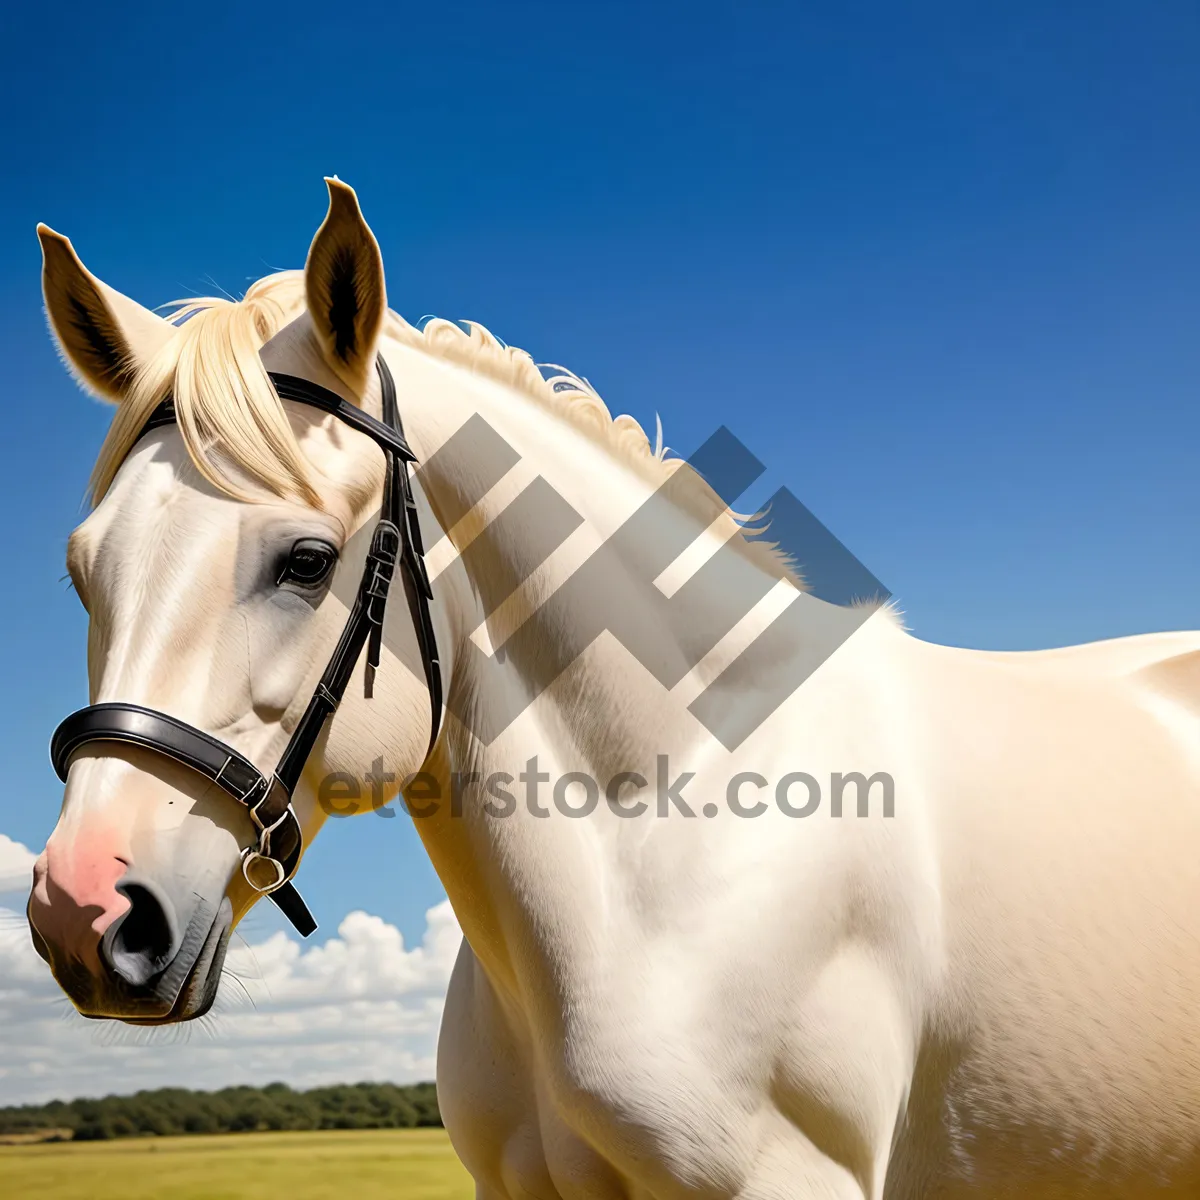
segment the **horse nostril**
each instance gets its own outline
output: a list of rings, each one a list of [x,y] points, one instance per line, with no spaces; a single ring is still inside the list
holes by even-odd
[[[116,886],[130,901],[130,908],[109,926],[101,941],[100,952],[102,958],[113,972],[132,986],[141,987],[163,971],[174,958],[178,937],[174,912],[169,900],[157,890],[141,883],[123,881]]]

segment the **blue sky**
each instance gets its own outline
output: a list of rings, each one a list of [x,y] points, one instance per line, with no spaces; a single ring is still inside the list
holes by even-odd
[[[0,194],[0,326],[8,433],[0,442],[8,567],[0,599],[0,661],[6,686],[0,831],[38,849],[54,823],[60,794],[44,749],[55,722],[85,699],[83,612],[61,582],[63,550],[108,413],[75,391],[44,333],[35,222],[67,232],[92,270],[145,304],[245,285],[271,268],[299,265],[325,208],[324,173],[352,182],[384,249],[391,303],[412,320],[426,313],[479,319],[507,341],[588,375],[614,410],[663,421],[669,444],[686,454],[723,421],[768,464],[764,490],[787,484],[896,594],[919,636],[981,647],[1030,648],[1199,623],[1195,523],[1200,500],[1197,303],[1200,256],[1200,12],[1194,4],[622,5],[503,4],[314,6],[299,0],[271,11],[239,5],[59,5],[11,14],[0,60],[1,141],[8,183]],[[364,907],[418,939],[440,888],[407,821],[364,817],[326,830],[305,867],[304,885],[327,934],[350,908]]]

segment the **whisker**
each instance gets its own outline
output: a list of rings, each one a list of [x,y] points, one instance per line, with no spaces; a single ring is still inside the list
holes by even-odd
[[[222,986],[218,993],[214,1009],[218,1006],[224,1008],[228,1006],[231,1011],[241,1011],[247,1007],[257,1010],[257,1005],[252,994],[244,981],[236,972],[226,969],[222,974],[221,982]],[[234,990],[232,995],[224,986],[227,981]]]
[[[27,920],[23,913],[5,908],[0,908],[0,933],[23,933],[27,926]]]

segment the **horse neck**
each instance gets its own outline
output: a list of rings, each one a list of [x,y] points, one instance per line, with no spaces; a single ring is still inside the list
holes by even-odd
[[[452,713],[432,769],[441,776],[442,794],[461,797],[416,824],[476,953],[495,974],[511,976],[515,968],[504,946],[527,943],[530,923],[553,911],[568,927],[598,909],[604,863],[641,822],[606,820],[604,788],[618,772],[638,773],[654,788],[658,772],[688,769],[719,748],[686,707],[696,688],[666,687],[613,637],[601,632],[581,650],[575,639],[589,603],[620,605],[624,595],[620,561],[600,581],[610,590],[598,599],[578,588],[581,567],[657,488],[609,446],[526,396],[443,364],[399,360],[397,374],[423,402],[404,412],[409,435],[423,463],[418,479],[439,524],[450,536],[430,551],[435,593],[449,631],[447,697]],[[536,756],[542,806],[552,809],[553,783],[568,773],[580,772],[595,780],[601,795],[597,820],[539,819],[525,807],[529,784],[518,779]],[[668,671],[689,654],[685,635],[648,611],[640,643]],[[506,820],[485,814],[482,782],[504,772],[518,805]],[[687,628],[704,626],[706,597],[694,599]],[[701,683],[724,665],[716,654],[692,673]],[[486,629],[491,649],[479,649],[479,629]]]
[[[646,586],[661,570],[638,560],[644,548],[637,540],[620,542],[629,520],[661,488],[666,476],[601,435],[583,429],[531,396],[440,362],[442,390],[431,396],[428,362],[415,363],[426,377],[410,381],[411,394],[424,400],[405,420],[423,465],[417,477],[439,527],[438,545],[428,547],[431,569],[452,629],[450,691],[462,694],[461,704],[493,705],[502,711],[475,713],[474,733],[510,754],[522,737],[536,743],[530,752],[555,753],[573,769],[639,769],[672,746],[691,744],[702,731],[686,707],[695,690],[673,686],[695,666],[693,682],[700,683],[725,665],[720,654],[705,656],[688,642],[708,626],[708,610],[725,602],[719,586],[689,596],[687,621],[673,620],[646,600]],[[667,505],[667,518],[685,528],[682,545],[694,537],[702,559],[721,538],[705,531],[712,515],[694,517]],[[609,634],[607,605],[641,604],[632,622],[635,644],[620,645]],[[600,595],[582,586],[589,574],[604,586]],[[601,551],[608,568],[596,576]],[[524,688],[522,697],[501,691]]]

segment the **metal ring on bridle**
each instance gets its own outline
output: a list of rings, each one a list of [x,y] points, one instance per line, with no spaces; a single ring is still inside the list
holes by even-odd
[[[287,872],[282,863],[253,849],[248,849],[243,852],[241,863],[242,873],[248,884],[257,892],[268,895],[280,887],[287,879]],[[250,870],[251,866],[259,862],[268,863],[275,869],[276,877],[273,881],[264,886],[251,877]]]

